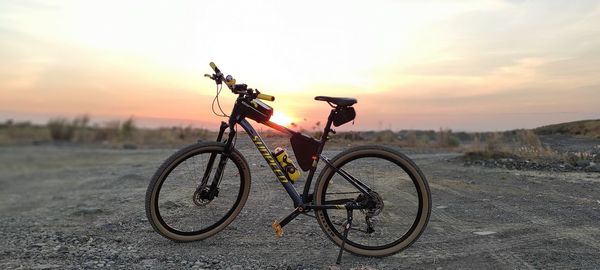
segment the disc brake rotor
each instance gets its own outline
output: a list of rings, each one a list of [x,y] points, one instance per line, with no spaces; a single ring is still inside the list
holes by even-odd
[[[205,206],[209,204],[212,200],[208,199],[208,195],[210,191],[210,188],[206,186],[202,186],[195,191],[193,195],[193,201],[195,205],[200,206]]]

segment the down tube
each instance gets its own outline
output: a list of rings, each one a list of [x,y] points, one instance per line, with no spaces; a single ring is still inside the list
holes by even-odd
[[[287,192],[294,203],[294,207],[296,207],[304,204],[303,200],[287,177],[283,172],[282,168],[273,156],[267,146],[262,139],[250,124],[244,119],[237,121],[244,129],[250,137],[253,142],[276,176],[279,181],[284,187]]]

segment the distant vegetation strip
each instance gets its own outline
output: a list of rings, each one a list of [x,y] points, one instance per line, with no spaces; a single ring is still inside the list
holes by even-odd
[[[216,132],[201,128],[195,128],[191,126],[177,126],[152,129],[138,127],[133,116],[123,121],[112,121],[101,123],[93,123],[88,115],[83,115],[71,119],[67,118],[52,118],[44,125],[38,125],[27,122],[16,122],[8,120],[0,124],[0,145],[38,144],[49,143],[93,143],[111,146],[124,146],[164,145],[190,143],[200,140],[212,140],[216,138]],[[426,147],[457,148],[464,142],[472,141],[474,134],[462,132],[455,133],[448,129],[439,129],[438,131],[430,130],[426,131],[414,130],[394,132],[390,130],[378,131],[340,132],[331,139],[333,143],[355,144],[378,143],[412,147]],[[320,121],[310,130],[295,126],[294,128],[318,138],[321,134]],[[267,137],[278,137],[284,135],[275,131],[267,130],[260,133]]]
[[[544,126],[534,129],[537,134],[544,135],[556,134],[573,135],[587,136],[589,137],[600,138],[600,119],[596,120],[586,120],[571,122],[550,125]]]
[[[154,129],[141,128],[137,126],[133,116],[123,121],[110,121],[102,123],[91,123],[90,116],[82,115],[72,119],[64,118],[54,118],[49,120],[46,125],[38,125],[27,122],[16,122],[8,120],[0,124],[0,145],[13,145],[54,143],[63,144],[67,143],[86,144],[96,144],[114,147],[134,148],[146,145],[169,145],[186,143],[213,137],[214,132],[205,129],[188,126],[177,126]]]
[[[600,133],[600,120],[587,120],[546,126],[531,130],[524,129],[499,132],[455,132],[450,129],[429,130],[367,131],[339,132],[331,138],[331,143],[345,146],[374,143],[416,148],[433,148],[464,152],[467,159],[523,158],[528,159],[566,159],[565,153],[559,153],[542,144],[538,135],[562,134],[584,136],[593,136]],[[93,123],[88,115],[82,115],[71,119],[65,118],[53,118],[44,125],[36,125],[29,122],[14,122],[10,120],[0,123],[0,145],[11,145],[57,143],[99,144],[103,146],[133,148],[148,146],[175,145],[189,144],[201,140],[215,140],[216,132],[201,128],[195,128],[191,126],[177,126],[152,129],[138,127],[133,117],[120,121],[112,121],[101,123]],[[310,131],[297,126],[293,127],[318,138],[321,134],[321,123],[317,121]],[[267,137],[278,137],[283,135],[269,129],[260,133]]]

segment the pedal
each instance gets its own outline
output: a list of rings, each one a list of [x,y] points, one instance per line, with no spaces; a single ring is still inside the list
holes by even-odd
[[[281,238],[282,237],[284,232],[282,227],[278,221],[276,220],[274,220],[272,226],[272,227],[277,238]]]
[[[296,207],[295,210],[284,218],[279,221],[277,219],[273,221],[272,226],[276,235],[278,238],[283,236],[284,230],[283,232],[283,227],[296,217],[303,211],[303,207]]]

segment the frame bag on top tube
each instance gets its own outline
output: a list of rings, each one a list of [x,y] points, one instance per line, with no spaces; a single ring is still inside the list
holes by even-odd
[[[264,122],[269,121],[273,113],[273,109],[268,105],[261,101],[256,99],[249,102],[247,101],[241,101],[242,106],[241,107],[241,112],[244,116],[254,120],[261,123]]]

